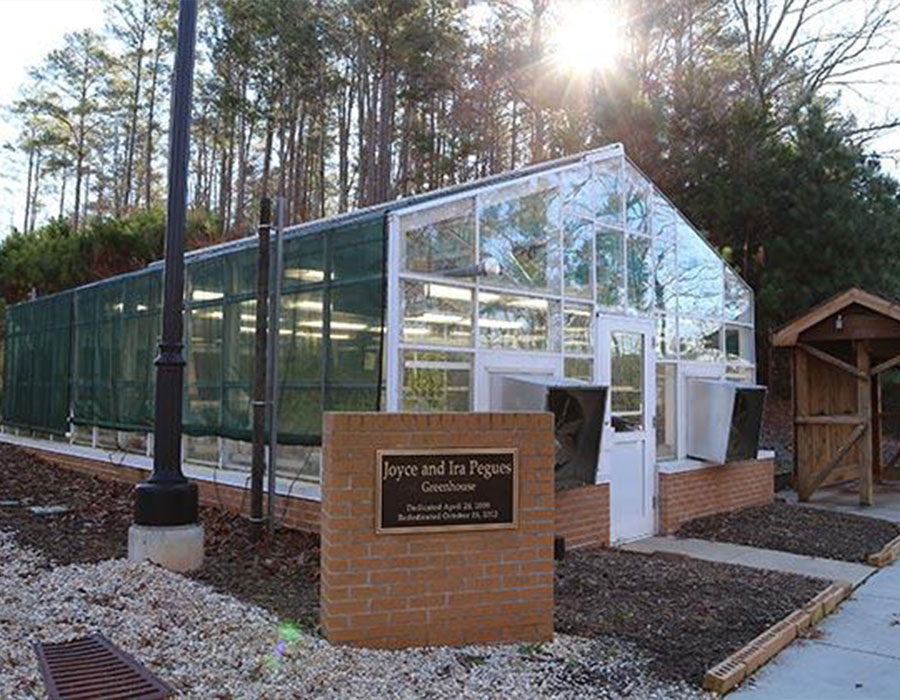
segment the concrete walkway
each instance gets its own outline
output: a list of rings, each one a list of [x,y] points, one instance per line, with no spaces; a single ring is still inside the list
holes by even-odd
[[[774,659],[759,670],[733,694],[741,697],[777,700],[842,700],[855,698],[873,700],[900,698],[900,566],[894,565],[879,571],[856,590],[852,598],[821,623],[814,639],[796,641]]]
[[[878,569],[859,563],[847,562],[732,544],[689,538],[668,537],[652,537],[619,546],[622,550],[646,553],[663,552],[682,555],[692,558],[797,574],[826,579],[832,581],[848,581],[856,588]],[[900,697],[900,679],[898,679],[898,697]]]

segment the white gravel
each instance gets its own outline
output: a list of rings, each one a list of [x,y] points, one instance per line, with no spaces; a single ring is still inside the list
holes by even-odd
[[[708,696],[687,685],[662,683],[646,672],[646,658],[629,646],[613,640],[587,640],[561,635],[547,645],[417,649],[395,652],[352,649],[332,646],[317,636],[282,626],[269,612],[152,565],[117,560],[52,568],[37,553],[20,548],[9,533],[0,532],[0,698],[45,697],[31,645],[32,641],[61,641],[100,631],[186,697],[219,698],[493,698],[579,697],[691,698]]]

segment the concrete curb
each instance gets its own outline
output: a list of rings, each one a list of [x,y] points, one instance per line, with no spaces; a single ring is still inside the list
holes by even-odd
[[[706,672],[703,681],[704,689],[723,695],[727,693],[790,644],[796,637],[819,621],[826,615],[832,613],[842,601],[848,597],[852,591],[852,586],[846,582],[835,582],[819,593],[806,604],[770,627],[739,650]]]
[[[900,555],[900,536],[897,536],[885,545],[882,549],[875,553],[868,556],[867,561],[869,565],[881,568],[886,566],[897,560]]]

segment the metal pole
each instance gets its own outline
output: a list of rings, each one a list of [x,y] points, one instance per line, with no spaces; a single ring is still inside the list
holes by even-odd
[[[166,223],[163,313],[162,335],[156,360],[155,445],[152,475],[135,488],[135,523],[139,525],[170,526],[198,523],[197,487],[183,476],[181,466],[182,404],[184,361],[183,355],[184,239],[186,211],[190,120],[197,9],[196,0],[180,0],[170,124],[167,218]]]
[[[269,242],[271,223],[271,200],[267,196],[261,200],[261,207],[259,231],[258,272],[256,299],[256,326],[254,362],[253,415],[252,435],[253,443],[252,454],[250,511],[251,533],[254,538],[258,538],[262,533],[263,507],[263,481],[265,466],[265,440],[267,385],[266,379],[268,302],[269,286],[270,247]]]
[[[275,496],[278,444],[278,424],[279,420],[278,405],[278,351],[280,335],[280,302],[282,290],[283,240],[285,201],[283,197],[278,197],[276,205],[276,242],[272,258],[271,275],[273,282],[270,287],[269,322],[270,337],[268,347],[268,373],[267,390],[269,445],[267,515],[269,535],[274,534],[275,524]]]

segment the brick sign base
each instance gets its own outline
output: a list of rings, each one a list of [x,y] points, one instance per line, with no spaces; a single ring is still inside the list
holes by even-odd
[[[554,529],[553,422],[550,413],[399,414],[375,413],[329,413],[324,418],[321,531],[321,622],[326,638],[336,643],[385,648],[414,646],[551,640],[553,635]],[[445,448],[518,448],[518,521],[516,529],[399,534],[375,532],[375,468],[377,450],[413,449],[438,450]]]

